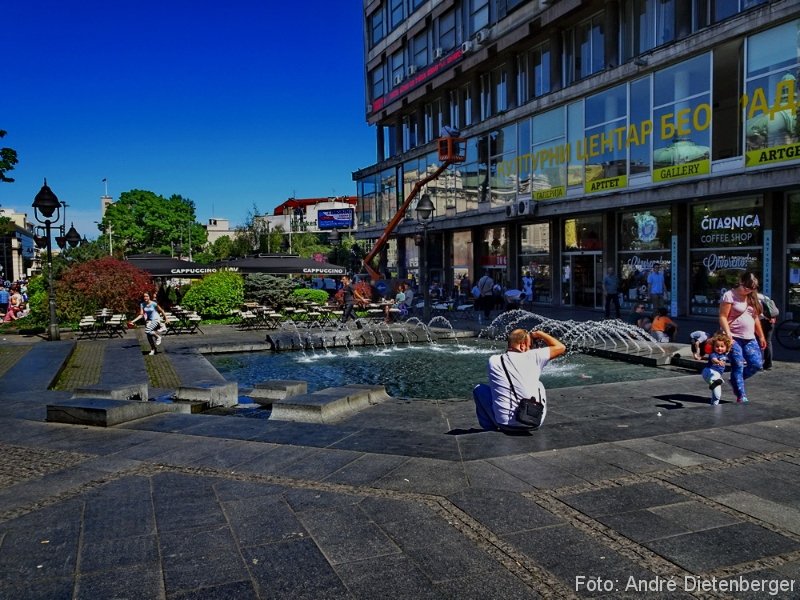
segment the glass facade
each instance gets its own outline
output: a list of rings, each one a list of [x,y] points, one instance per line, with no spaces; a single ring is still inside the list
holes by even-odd
[[[527,225],[522,225],[520,229],[520,239],[519,262],[520,268],[519,279],[528,272],[534,280],[534,294],[533,301],[537,303],[548,304],[552,303],[552,269],[553,259],[551,246],[550,223],[538,223]]]
[[[670,208],[664,207],[623,212],[619,215],[618,244],[618,254],[619,266],[617,270],[620,280],[624,306],[629,306],[637,302],[648,302],[647,293],[647,278],[654,264],[659,263],[664,267],[666,281],[670,268],[670,248],[672,232],[672,213]]]

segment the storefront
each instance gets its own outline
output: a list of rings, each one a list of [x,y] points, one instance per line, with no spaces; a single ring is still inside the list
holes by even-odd
[[[552,291],[552,271],[553,259],[551,251],[551,226],[548,222],[525,225],[520,226],[520,248],[519,263],[520,267],[519,280],[528,272],[533,279],[534,283],[533,303],[552,304],[553,298]]]
[[[603,270],[603,236],[602,231],[603,217],[599,214],[567,219],[563,221],[563,241],[561,261],[561,289],[563,305],[596,308],[601,307],[603,302],[602,288]]]
[[[671,298],[671,265],[672,211],[668,206],[663,208],[650,208],[628,212],[624,212],[619,215],[619,229],[618,250],[620,289],[623,296],[622,306],[631,309],[633,304],[641,302],[649,307],[650,301],[648,294],[647,277],[655,264],[660,264],[664,273],[665,282],[668,288],[665,300],[668,305]]]

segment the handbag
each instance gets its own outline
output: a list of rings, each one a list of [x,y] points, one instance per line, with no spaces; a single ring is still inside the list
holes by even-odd
[[[524,425],[535,429],[541,426],[544,416],[545,403],[544,399],[536,396],[528,398],[519,398],[515,390],[514,385],[504,361],[504,357],[501,355],[501,363],[508,379],[513,394],[518,403],[517,407],[514,414],[516,421]]]

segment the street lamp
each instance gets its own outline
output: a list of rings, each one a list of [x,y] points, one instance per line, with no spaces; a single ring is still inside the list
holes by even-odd
[[[341,237],[338,229],[333,229],[328,235],[328,241],[331,246],[335,247],[339,245],[341,241]]]
[[[45,226],[46,257],[47,261],[48,277],[49,317],[49,339],[53,341],[61,339],[56,314],[56,301],[52,273],[52,254],[51,225],[59,220],[61,203],[49,187],[45,179],[42,187],[36,196],[32,205],[34,209],[36,220]],[[51,220],[55,212],[56,218]]]
[[[428,227],[432,218],[435,207],[432,202],[428,193],[422,195],[417,204],[416,211],[417,219],[423,228],[422,245],[420,251],[420,284],[422,287],[424,300],[423,309],[423,319],[426,323],[430,320],[431,314],[430,289],[428,284],[427,263],[428,233]]]

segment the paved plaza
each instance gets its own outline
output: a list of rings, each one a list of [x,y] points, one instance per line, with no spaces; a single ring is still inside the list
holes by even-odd
[[[662,379],[550,389],[548,419],[541,431],[513,436],[478,430],[471,397],[440,400],[390,399],[330,425],[200,414],[161,414],[106,428],[45,422],[46,405],[72,397],[71,389],[51,389],[56,382],[121,384],[149,380],[153,396],[210,376],[210,364],[196,351],[236,344],[261,349],[266,333],[216,325],[199,334],[166,337],[161,355],[146,357],[140,331],[112,340],[46,342],[12,335],[4,341],[0,372],[0,599],[44,599],[459,598],[800,598],[800,356],[778,349],[775,368],[748,381],[749,405],[732,404],[729,386],[719,407],[707,405],[708,389],[696,373],[679,370]],[[686,340],[693,323],[678,322]]]

